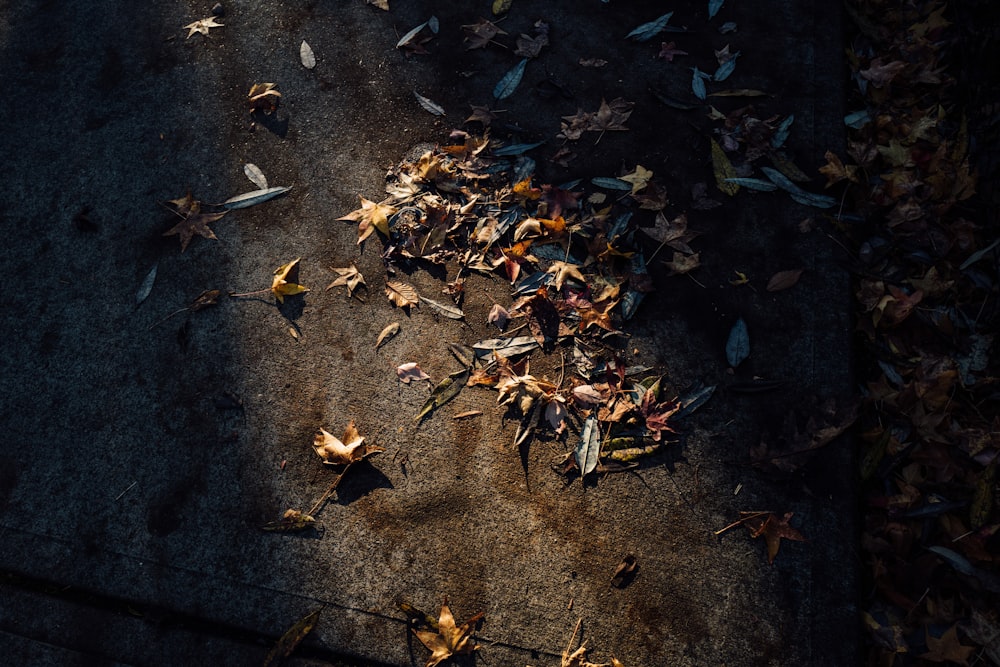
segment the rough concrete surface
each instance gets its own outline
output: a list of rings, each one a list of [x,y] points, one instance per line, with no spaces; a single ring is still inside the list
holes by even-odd
[[[438,317],[425,307],[406,315],[383,299],[381,248],[375,236],[358,248],[355,225],[335,220],[358,207],[358,195],[380,200],[386,172],[415,144],[444,142],[519,58],[503,48],[464,51],[460,26],[490,15],[490,3],[401,2],[385,13],[361,1],[225,2],[224,27],[187,39],[181,26],[210,15],[211,2],[70,3],[9,0],[0,4],[0,66],[3,76],[2,268],[10,283],[2,312],[0,494],[0,645],[6,664],[243,664],[259,662],[284,629],[313,609],[325,610],[303,649],[308,660],[347,655],[398,665],[423,664],[428,653],[408,632],[401,599],[433,613],[446,595],[459,621],[484,611],[477,665],[555,665],[579,618],[596,663],[616,656],[627,665],[845,665],[857,658],[855,527],[850,447],[841,442],[824,449],[807,474],[775,481],[748,466],[747,450],[792,407],[850,391],[848,284],[818,212],[776,194],[743,192],[710,211],[689,210],[693,184],[713,181],[705,110],[681,111],[660,103],[649,87],[690,101],[691,66],[714,70],[713,51],[728,43],[742,54],[728,87],[766,90],[766,98],[711,98],[726,113],[750,101],[760,116],[795,114],[788,151],[810,174],[842,140],[842,50],[837,3],[729,2],[710,23],[704,2],[515,2],[502,26],[512,39],[542,17],[551,24],[551,44],[528,68],[491,135],[504,140],[539,141],[537,184],[622,174],[641,164],[663,179],[673,215],[687,209],[703,264],[690,278],[651,267],[656,288],[627,327],[629,362],[651,366],[678,389],[697,381],[720,386],[713,398],[684,423],[682,440],[632,473],[567,479],[551,468],[578,438],[537,437],[522,458],[511,446],[517,421],[504,420],[493,390],[470,387],[416,429],[412,423],[428,389],[399,384],[393,368],[414,360],[437,382],[459,368],[446,346],[495,336],[485,319],[493,301],[512,302],[506,280],[473,274],[466,285],[466,324]],[[262,532],[287,507],[310,507],[332,480],[309,446],[318,427],[338,435],[351,418],[368,441],[387,450],[353,469],[319,517],[324,529],[301,535]],[[288,196],[230,214],[211,226],[219,240],[196,237],[182,254],[164,203],[190,192],[209,203],[252,189],[241,170],[246,161],[259,165],[273,185],[293,185]],[[636,103],[626,131],[582,139],[568,168],[546,160],[558,149],[559,118],[619,96]],[[239,293],[269,286],[273,269],[298,256],[307,293],[276,309],[269,298],[234,300],[150,327],[209,288]],[[789,511],[808,542],[785,542],[773,566],[745,529],[713,536],[745,510]],[[283,96],[275,117],[251,127],[246,91],[261,81],[276,82]],[[441,22],[428,54],[408,58],[394,46],[401,35],[433,15]],[[723,350],[735,318],[748,321],[751,358],[732,375]],[[669,10],[688,33],[663,33],[644,45],[623,39],[631,29]],[[353,261],[369,282],[357,300],[323,287]],[[755,376],[786,380],[785,389],[748,397],[726,386]],[[767,276],[797,266],[808,269],[794,290],[765,292]],[[623,590],[610,586],[612,572],[625,554],[636,555],[639,575]],[[441,276],[421,267],[405,277],[427,294],[440,293]],[[670,63],[656,57],[662,36],[692,54]],[[533,355],[532,369],[555,378],[559,352]],[[402,333],[376,352],[374,338],[391,321],[401,321]],[[136,306],[136,291],[155,263],[159,271],[149,298]],[[418,107],[414,89],[446,108],[439,118]],[[314,71],[298,62],[303,38],[318,56]],[[227,391],[243,399],[241,411],[215,406]],[[749,275],[755,288],[731,286],[736,270]],[[582,68],[579,58],[607,59],[604,68]],[[451,415],[474,408],[483,416],[455,421]],[[725,21],[737,22],[737,33],[719,34]],[[812,232],[798,227],[810,215],[818,220]]]

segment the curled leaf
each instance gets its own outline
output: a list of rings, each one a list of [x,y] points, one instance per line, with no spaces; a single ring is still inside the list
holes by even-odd
[[[419,381],[430,380],[430,376],[421,369],[416,362],[408,362],[396,367],[398,379],[406,385],[413,381]]]
[[[315,435],[313,445],[314,450],[327,465],[347,465],[361,460],[377,453],[384,451],[381,447],[364,445],[365,438],[359,434],[352,419],[340,439],[322,429]]]
[[[397,322],[393,322],[385,327],[380,333],[376,341],[375,350],[377,350],[386,342],[397,334],[400,329],[400,324]]]
[[[283,297],[299,294],[309,291],[305,286],[297,283],[298,279],[298,263],[301,259],[297,258],[275,270],[271,288],[271,291],[279,302],[283,304]]]

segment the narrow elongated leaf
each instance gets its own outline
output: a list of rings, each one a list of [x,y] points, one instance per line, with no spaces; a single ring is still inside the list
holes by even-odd
[[[734,178],[727,178],[725,182],[748,188],[752,190],[763,191],[773,191],[777,190],[777,185],[769,181],[753,178],[736,177]]]
[[[415,423],[419,424],[424,417],[451,400],[461,392],[469,375],[469,369],[464,369],[448,376],[434,388],[431,395],[425,403],[420,411],[414,419]]]
[[[300,59],[303,66],[308,69],[313,69],[316,65],[316,61],[314,53],[309,44],[304,39],[300,46]]]
[[[249,163],[244,164],[244,174],[261,190],[268,190],[268,182],[266,177],[260,169],[255,164]]]
[[[715,16],[724,4],[725,0],[709,0],[708,7],[708,17],[710,20],[715,17]]]
[[[779,148],[784,144],[788,137],[790,130],[795,118],[794,115],[790,115],[784,119],[777,129],[772,137],[771,142],[772,148]]]
[[[720,65],[712,76],[712,79],[717,82],[723,81],[731,75],[735,69],[737,57],[741,54],[737,52],[728,60]]]
[[[609,177],[595,177],[591,179],[591,183],[596,186],[606,189],[621,191],[631,191],[632,187],[631,183],[628,182],[621,179]]]
[[[802,191],[797,193],[790,193],[790,197],[798,203],[808,206],[819,208],[831,208],[837,204],[837,200],[832,197]]]
[[[414,28],[402,36],[396,45],[396,48],[399,48],[405,45],[413,39],[422,29],[429,24],[425,21]]]
[[[654,20],[640,25],[631,31],[626,37],[626,39],[632,39],[642,42],[650,39],[664,30],[672,16],[673,12],[669,12]]]
[[[866,125],[872,119],[867,109],[859,111],[853,112],[845,116],[844,121],[847,126],[853,129],[860,129]]]
[[[687,417],[709,400],[716,389],[715,385],[700,386],[677,398],[680,408],[672,415],[672,419],[677,420]]]
[[[227,200],[221,206],[227,210],[231,210],[247,208],[270,200],[286,193],[292,189],[292,187],[278,186],[250,192],[235,196]]]
[[[504,75],[494,88],[493,95],[498,100],[504,99],[512,94],[522,80],[528,59],[524,58]]]
[[[152,267],[142,282],[136,294],[136,304],[137,306],[143,302],[150,294],[156,279],[158,267],[158,262],[154,262]]]
[[[574,455],[582,477],[595,470],[598,465],[601,440],[600,428],[595,411],[585,421],[580,441],[574,450]]]
[[[737,177],[736,172],[732,164],[722,148],[714,139],[711,139],[711,152],[714,174],[718,188],[724,193],[730,196],[735,196],[738,192],[740,186],[730,180]]]
[[[531,351],[539,347],[538,341],[532,336],[522,336],[518,337],[487,339],[476,343],[472,346],[477,356],[481,357],[490,355],[494,352],[506,357],[511,357]]]
[[[542,141],[543,142],[513,144],[496,149],[492,151],[492,155],[500,157],[505,156],[517,156],[542,145],[546,142]]]
[[[464,314],[463,311],[456,307],[430,299],[426,297],[420,296],[420,300],[430,306],[433,310],[439,314],[452,319],[460,320],[464,318]]]
[[[434,115],[442,116],[446,113],[443,107],[442,107],[428,98],[423,96],[414,89],[413,93],[421,107],[430,113]]]
[[[964,261],[960,267],[963,271],[974,264],[979,261],[1000,244],[1000,240],[999,238],[986,247],[972,254]]]
[[[729,335],[726,345],[726,355],[728,363],[734,368],[738,367],[749,355],[750,351],[750,343],[747,325],[743,319],[739,318],[732,328]]]
[[[317,622],[322,609],[309,614],[300,620],[284,633],[275,646],[268,654],[263,663],[263,667],[269,667],[277,664],[284,658],[290,655],[304,638],[311,632]]]

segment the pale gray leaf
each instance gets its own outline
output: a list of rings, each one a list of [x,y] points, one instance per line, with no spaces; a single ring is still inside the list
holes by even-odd
[[[267,188],[238,195],[227,200],[221,205],[224,209],[231,210],[247,208],[262,203],[291,191],[291,187],[278,186],[276,187]]]
[[[136,304],[137,306],[143,302],[150,294],[155,282],[158,266],[158,262],[154,262],[152,267],[143,280],[136,294]]]
[[[582,477],[594,471],[598,465],[601,440],[600,428],[595,411],[585,420],[580,441],[574,450],[574,455]]]
[[[308,69],[313,69],[316,65],[316,61],[314,53],[309,44],[304,39],[300,46],[300,59],[303,66]]]
[[[449,318],[459,320],[464,318],[464,314],[463,311],[456,307],[449,304],[439,302],[420,295],[420,300],[427,304],[433,310],[439,314]]]
[[[400,48],[410,42],[422,29],[428,25],[428,22],[425,21],[408,32],[400,38],[396,45],[396,48]]]
[[[423,96],[414,90],[413,93],[421,106],[423,108],[434,115],[443,116],[445,115],[445,110],[439,105],[428,98]]]
[[[256,185],[259,189],[264,190],[268,189],[268,182],[265,175],[263,173],[255,164],[249,163],[244,164],[244,172],[248,179]]]

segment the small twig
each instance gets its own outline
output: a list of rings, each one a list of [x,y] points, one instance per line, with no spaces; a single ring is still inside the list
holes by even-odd
[[[759,511],[757,512],[752,512],[722,529],[713,532],[714,535],[718,536],[732,529],[741,525],[745,525],[747,522],[764,517],[773,513],[769,511]]]
[[[262,295],[271,292],[271,288],[265,288],[260,290],[250,292],[242,293],[236,293],[230,292],[229,296],[233,298],[246,297]]]
[[[115,499],[115,501],[119,500],[129,491],[134,487],[137,485],[137,481],[133,481],[130,485],[119,494],[118,495]]]
[[[182,312],[190,310],[190,307],[183,307],[173,312],[159,320],[154,323],[148,327],[147,332],[158,326],[164,322]]]
[[[346,464],[347,465],[322,496],[307,513],[309,515],[314,517],[320,508],[323,506],[336,490],[344,476],[354,462]]]

